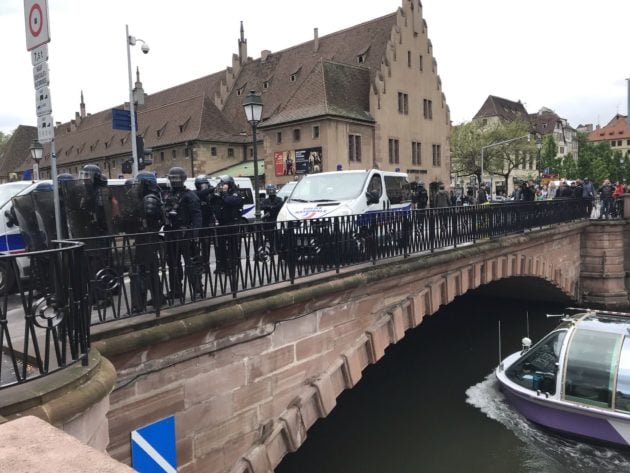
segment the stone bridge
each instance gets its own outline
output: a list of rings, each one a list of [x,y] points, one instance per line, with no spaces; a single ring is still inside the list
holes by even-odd
[[[490,283],[512,277],[524,295],[528,288],[546,287],[549,291],[529,291],[535,298],[564,297],[577,303],[615,307],[628,306],[627,278],[630,244],[626,221],[582,221],[485,241],[464,247],[355,267],[336,274],[250,293],[247,297],[202,302],[163,312],[159,318],[143,316],[98,326],[92,334],[91,376],[70,383],[51,394],[15,399],[10,416],[36,414],[124,463],[130,464],[130,431],[168,416],[175,415],[178,472],[272,472],[284,456],[298,449],[315,421],[330,414],[340,393],[358,384],[364,368],[384,356],[388,346],[404,338],[405,333],[460,295]]]

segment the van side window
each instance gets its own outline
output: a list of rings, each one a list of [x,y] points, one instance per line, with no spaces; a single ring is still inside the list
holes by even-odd
[[[372,192],[376,192],[374,193],[378,194],[379,199],[382,195],[382,187],[381,176],[377,174],[373,175],[369,183],[367,191]]]
[[[411,199],[411,192],[410,185],[404,177],[392,176],[384,176],[388,198],[391,204],[399,204],[403,202],[409,202]]]

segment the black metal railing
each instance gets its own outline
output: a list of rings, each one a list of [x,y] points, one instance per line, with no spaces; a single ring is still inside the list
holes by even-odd
[[[292,283],[298,279],[359,264],[432,251],[564,222],[587,218],[585,206],[582,200],[567,199],[537,202],[525,202],[405,211],[388,211],[369,214],[276,223],[258,223],[190,230],[108,236],[81,240],[85,245],[85,266],[88,276],[92,325],[144,313],[155,313],[158,317],[164,308],[230,295],[234,297],[240,292],[284,282]]]
[[[18,291],[11,293],[5,291],[1,298],[0,309],[0,340],[2,348],[2,358],[0,366],[0,389],[54,372],[80,360],[86,365],[90,341],[90,325],[89,287],[84,266],[83,244],[76,242],[55,242],[56,248],[44,251],[4,255],[0,256],[0,271],[5,288],[8,281],[15,281]]]

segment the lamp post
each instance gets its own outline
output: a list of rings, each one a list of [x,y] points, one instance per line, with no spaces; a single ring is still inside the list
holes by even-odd
[[[39,179],[39,163],[42,158],[43,152],[43,147],[41,143],[37,140],[33,140],[33,141],[29,149],[30,149],[31,157],[34,162],[33,165],[33,179],[38,182]]]
[[[258,173],[256,127],[261,120],[263,105],[261,96],[254,91],[250,91],[243,104],[247,120],[250,124],[252,128],[253,140],[254,181],[255,201],[255,220],[260,222],[260,207],[259,202]]]
[[[481,174],[480,185],[483,181],[484,167],[484,150],[490,148],[502,145],[516,141],[524,139],[530,139],[530,134],[502,141],[494,143],[481,147]],[[492,196],[492,189],[490,189],[491,194]],[[506,190],[507,193],[507,187]]]
[[[542,167],[541,166],[541,150],[543,146],[542,136],[539,134],[537,134],[536,137],[537,158],[537,162],[538,174],[539,184],[541,184]]]
[[[141,49],[144,54],[148,54],[149,50],[149,46],[143,40],[130,35],[128,25],[126,25],[126,44],[127,48],[128,70],[129,92],[129,106],[130,110],[131,132],[132,156],[133,157],[132,172],[133,178],[138,174],[138,153],[136,139],[135,104],[133,93],[132,72],[130,54],[130,46],[134,46],[138,40],[142,43]]]

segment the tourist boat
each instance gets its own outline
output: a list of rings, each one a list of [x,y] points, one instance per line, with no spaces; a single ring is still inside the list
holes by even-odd
[[[599,311],[587,311],[568,317],[564,317],[558,327],[533,346],[528,338],[523,338],[523,349],[502,360],[495,373],[507,401],[528,420],[558,432],[602,443],[626,446],[630,445],[630,314]]]

